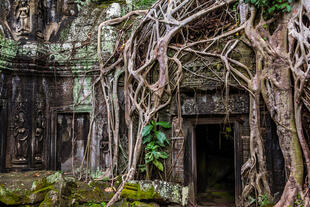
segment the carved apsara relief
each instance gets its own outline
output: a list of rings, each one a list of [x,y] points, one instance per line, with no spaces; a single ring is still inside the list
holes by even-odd
[[[6,35],[11,37],[15,40],[25,39],[27,40],[40,39],[44,39],[44,41],[49,41],[52,35],[56,35],[59,31],[60,27],[65,21],[69,17],[76,16],[78,12],[76,4],[74,0],[0,0],[0,28]]]
[[[5,4],[7,16],[3,15],[2,17],[3,19],[2,21],[8,30],[11,34],[14,40],[18,40],[22,38],[28,39],[29,34],[32,32],[33,28],[33,19],[35,4],[35,0],[17,0],[15,1],[6,1],[7,3]]]
[[[33,142],[33,148],[34,160],[38,162],[42,162],[43,146],[45,136],[46,120],[44,114],[44,103],[42,102],[38,102],[36,103],[37,107],[35,117],[35,128]]]
[[[24,1],[18,1],[15,10],[17,10],[13,13],[15,13],[16,24],[15,29],[15,34],[19,36],[20,35],[28,34],[31,32],[32,28],[32,22],[31,20],[32,16],[30,12],[30,2],[26,0]]]
[[[28,153],[29,145],[28,147],[29,139],[29,129],[26,128],[25,123],[25,113],[23,104],[21,101],[21,95],[19,94],[17,98],[16,105],[16,110],[14,120],[13,137],[15,141],[15,151],[14,155],[13,163],[27,163],[28,157]]]

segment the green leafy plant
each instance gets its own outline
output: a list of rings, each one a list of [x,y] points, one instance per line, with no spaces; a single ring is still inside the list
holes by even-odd
[[[254,204],[256,201],[259,207],[272,207],[273,205],[273,201],[269,198],[267,194],[265,194],[261,196],[257,196],[259,197],[256,199],[251,196],[250,195],[248,199],[250,204],[250,205]]]
[[[294,207],[304,207],[304,201],[302,199],[300,194],[298,194],[297,197],[296,201],[294,201]],[[291,207],[293,206],[288,206]]]
[[[170,144],[170,143],[165,134],[165,133],[157,129],[160,127],[168,129],[172,127],[171,126],[170,123],[161,121],[162,122],[156,122],[152,121],[149,125],[145,126],[142,131],[143,144],[145,145],[145,157],[144,155],[145,164],[140,166],[141,171],[146,171],[146,175],[147,179],[150,179],[153,166],[155,166],[158,170],[163,171],[164,167],[162,161],[163,159],[167,159],[168,155],[164,150],[165,147]]]
[[[93,207],[105,207],[106,205],[106,204],[103,200],[103,202],[99,204],[91,202],[88,202],[88,206]]]
[[[269,207],[273,206],[273,201],[272,201],[269,199],[267,194],[265,194],[263,195],[258,197],[258,203],[260,207]]]
[[[253,5],[257,8],[259,9],[263,9],[264,15],[265,16],[270,16],[275,13],[279,13],[290,12],[291,10],[291,5],[293,1],[294,0],[245,0],[245,3],[249,3]]]

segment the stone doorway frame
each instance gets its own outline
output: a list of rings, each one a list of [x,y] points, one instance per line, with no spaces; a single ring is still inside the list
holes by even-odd
[[[195,129],[197,125],[220,124],[224,123],[225,116],[212,116],[202,117],[198,116],[194,118],[190,117],[184,117],[184,122],[185,130],[187,130],[186,141],[187,142],[186,147],[190,146],[190,149],[184,149],[190,151],[190,159],[191,161],[190,172],[185,175],[186,182],[190,187],[191,194],[190,199],[192,203],[197,204],[197,157],[196,138]],[[241,125],[240,120],[240,116],[230,116],[228,123],[234,125],[234,160],[235,182],[235,205],[239,207],[239,197],[242,191],[241,171],[242,161],[242,143],[240,131]]]
[[[72,110],[72,108],[70,107],[51,107],[50,109],[50,113],[49,122],[50,120],[49,129],[50,131],[48,132],[49,136],[50,149],[51,149],[48,155],[49,157],[48,161],[49,165],[48,169],[52,170],[60,170],[58,169],[57,169],[58,161],[58,153],[57,145],[58,147],[57,132],[57,119],[59,114],[74,114],[72,113],[79,114],[88,114],[90,119],[91,117],[91,111],[88,109],[76,110]]]

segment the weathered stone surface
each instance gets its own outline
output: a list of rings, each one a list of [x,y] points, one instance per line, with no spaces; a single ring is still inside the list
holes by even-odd
[[[37,203],[43,200],[47,192],[52,189],[52,185],[59,180],[54,177],[56,176],[49,177],[48,175],[52,172],[46,171],[44,172],[36,172],[18,173],[0,174],[0,202],[1,202],[7,205],[11,205],[28,204]]]
[[[131,200],[144,201],[154,201],[160,203],[168,204],[172,203],[176,204],[183,205],[183,206],[187,204],[187,187],[183,187],[177,184],[173,184],[165,181],[156,180],[154,181],[131,181],[125,184],[123,191],[122,189],[121,197]]]
[[[114,194],[112,190],[112,193],[110,189],[106,183],[100,182],[93,182],[93,181],[88,184],[87,184],[83,182],[78,182],[77,184],[77,188],[73,189],[72,193],[72,197],[76,202],[81,203],[85,203],[89,202],[98,203],[107,202],[111,199]]]
[[[81,139],[72,148],[83,149],[84,140],[82,140],[88,132],[88,121],[92,108],[92,101],[95,97],[97,103],[102,101],[100,93],[96,93],[97,97],[92,96],[92,87],[98,66],[97,51],[97,32],[99,24],[107,19],[122,15],[129,9],[125,0],[93,1],[77,1],[73,0],[63,1],[49,0],[49,5],[39,5],[44,1],[32,0],[27,1],[1,0],[0,7],[0,128],[4,129],[0,133],[0,171],[55,170],[70,171],[72,166],[81,166],[80,161],[84,150],[75,150],[79,153],[63,153],[61,158],[57,158],[59,151],[72,152],[62,148],[71,147],[70,135],[78,132],[68,133],[72,122],[83,125],[84,130],[79,132]],[[102,152],[105,140],[106,117],[103,104],[98,111],[102,112],[93,123],[96,129],[92,136],[90,161],[90,168],[92,172],[106,169],[109,163],[103,158],[107,152]],[[27,6],[29,15],[25,18],[31,27],[23,28],[32,30],[24,34],[12,36],[9,27],[14,32],[18,23],[13,14],[18,10],[16,2],[24,2]],[[105,38],[103,46],[104,52],[103,56],[107,58],[114,48],[115,39],[118,35],[118,29],[113,27],[104,27]],[[19,138],[28,136],[21,145]],[[25,135],[16,133],[19,128]],[[53,132],[59,132],[58,125],[62,130],[58,135]],[[22,149],[16,150],[17,146],[23,146]],[[83,117],[83,122],[75,121]],[[71,160],[77,161],[71,166]],[[39,16],[44,13],[44,20]],[[56,145],[63,147],[56,150]],[[57,8],[55,11],[55,2],[57,2]],[[1,79],[5,74],[6,80]],[[15,115],[20,115],[18,120]],[[57,143],[59,139],[62,144]],[[3,24],[7,20],[8,24]],[[3,85],[4,80],[7,84]]]
[[[33,171],[31,172],[20,172],[0,174],[0,206],[4,206],[43,207],[66,207],[90,206],[97,207],[103,206],[114,196],[114,191],[107,182],[99,181],[92,181],[88,183],[79,181],[60,172],[44,171]],[[121,194],[122,200],[112,205],[116,207],[158,207],[163,204],[166,205],[187,205],[188,189],[177,184],[157,180],[155,181],[131,181],[126,184]]]
[[[16,173],[10,173],[0,174],[0,204],[11,205],[20,205],[24,206],[29,205],[34,205],[42,207],[54,207],[75,206],[86,203],[100,203],[109,201],[113,195],[113,192],[106,190],[107,184],[101,181],[93,181],[88,184],[83,182],[78,181],[72,177],[64,176],[64,174],[59,172],[41,171],[34,171],[36,172]]]

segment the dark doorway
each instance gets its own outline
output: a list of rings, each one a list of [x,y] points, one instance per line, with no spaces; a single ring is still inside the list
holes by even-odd
[[[197,172],[197,182],[196,186],[197,194],[197,204],[204,206],[212,206],[217,205],[230,207],[234,205],[235,192],[234,153],[234,132],[233,125],[213,124],[206,125],[196,125],[196,150]]]

